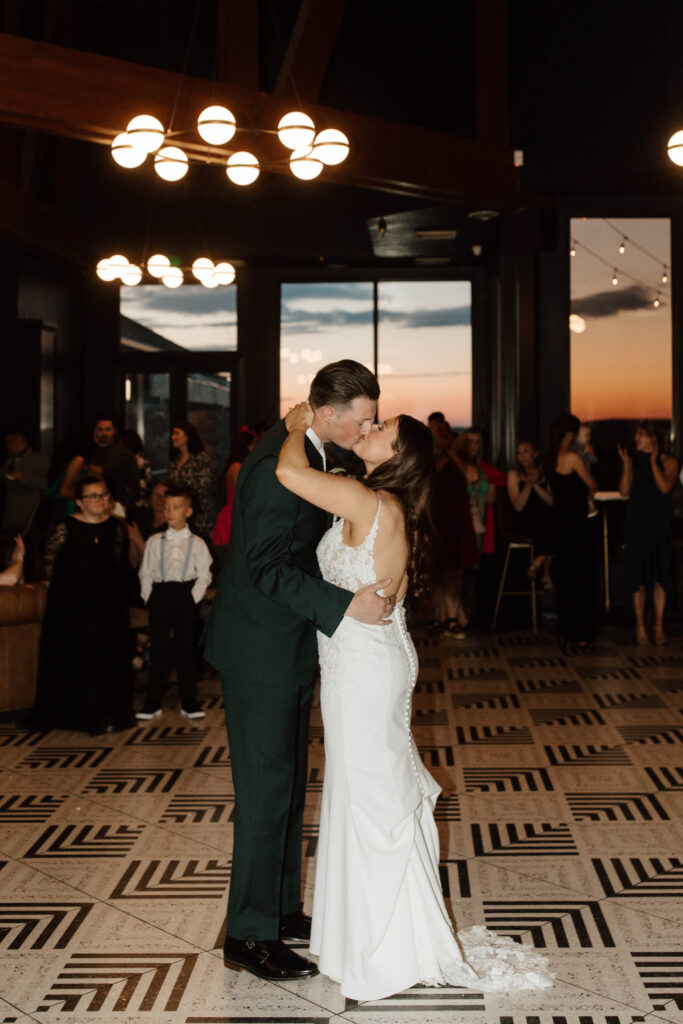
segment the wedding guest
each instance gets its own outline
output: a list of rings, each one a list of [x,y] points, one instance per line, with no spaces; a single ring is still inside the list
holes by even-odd
[[[3,556],[0,565],[5,567],[0,570],[0,586],[13,586],[23,581],[25,550],[23,539],[21,535],[17,535],[8,547],[9,549],[8,553],[3,552]]]
[[[580,427],[579,419],[568,412],[555,419],[551,426],[551,438],[548,456],[549,480],[553,496],[557,527],[556,568],[559,625],[564,650],[569,653],[591,647],[595,639],[597,608],[597,563],[588,514],[588,500],[597,487],[595,480],[586,468],[581,458],[572,448]]]
[[[153,483],[144,507],[137,507],[134,513],[134,519],[145,542],[151,535],[165,527],[166,523],[165,507],[167,490],[167,484],[165,480],[158,480]]]
[[[61,728],[87,732],[92,735],[134,725],[129,667],[129,626],[126,593],[126,574],[130,547],[125,523],[110,514],[110,494],[100,477],[88,476],[77,481],[75,498],[77,511],[56,527],[46,549],[45,574],[50,581],[41,637],[36,700],[27,723],[31,728],[43,730]]]
[[[577,434],[577,437],[572,446],[572,451],[576,452],[581,457],[584,464],[589,473],[593,474],[593,468],[597,462],[597,457],[592,442],[592,431],[589,424],[582,423]],[[589,498],[588,505],[588,517],[592,518],[598,515],[598,509],[591,497]]]
[[[26,433],[19,429],[12,429],[5,434],[7,458],[0,470],[0,477],[4,485],[4,506],[2,529],[6,531],[23,530],[32,514],[43,490],[47,483],[48,459],[46,455],[33,450],[29,443]]]
[[[87,459],[88,473],[102,477],[113,500],[121,505],[124,510],[131,510],[135,505],[139,494],[138,465],[134,455],[121,444],[112,418],[102,417],[95,421],[93,436],[93,447]]]
[[[635,454],[632,460],[626,449],[619,445],[618,449],[622,462],[622,473],[619,488],[622,495],[629,496],[626,514],[625,533],[626,574],[636,619],[636,643],[644,645],[650,643],[645,623],[645,609],[647,597],[651,598],[654,609],[654,640],[657,645],[666,643],[663,621],[668,595],[673,594],[671,509],[669,497],[678,477],[678,461],[665,450],[665,441],[659,429],[651,422],[641,422],[635,432]]]
[[[86,425],[81,425],[68,433],[58,446],[51,461],[48,474],[48,485],[44,494],[55,503],[55,523],[61,522],[76,511],[74,496],[77,477],[87,475],[84,457],[91,447],[91,432]]]
[[[477,565],[478,552],[465,475],[454,455],[455,438],[449,425],[445,420],[434,419],[430,425],[437,452],[437,471],[431,494],[435,541],[433,585],[434,619],[427,625],[427,631],[433,634],[440,633],[452,639],[465,639],[468,619],[463,603],[463,573]]]
[[[138,469],[138,497],[135,503],[135,507],[146,507],[153,481],[152,471],[150,462],[145,452],[143,442],[139,434],[134,429],[127,429],[122,432],[121,439],[122,446],[130,452],[135,458]]]
[[[214,500],[214,485],[211,464],[196,427],[188,421],[179,421],[174,424],[171,435],[171,455],[167,473],[167,482],[169,486],[181,486],[195,492],[197,504],[193,518],[193,530],[205,539],[209,540],[216,518],[216,510]]]
[[[226,462],[225,471],[226,502],[218,515],[211,537],[212,543],[217,546],[227,546],[230,537],[232,521],[232,513],[236,483],[242,464],[248,453],[256,442],[256,436],[247,428],[243,428],[241,432],[232,438],[230,453]]]
[[[461,432],[455,443],[452,456],[462,470],[466,480],[472,520],[479,554],[488,553],[484,544],[487,527],[488,510],[495,498],[495,488],[482,466],[483,441],[481,433],[473,428]]]
[[[144,706],[135,716],[142,721],[151,720],[161,716],[163,698],[171,665],[171,632],[173,632],[173,648],[182,702],[181,713],[188,719],[198,719],[206,717],[197,699],[197,683],[195,671],[195,645],[198,607],[211,580],[211,557],[204,541],[189,530],[187,523],[193,513],[191,491],[181,486],[168,486],[164,510],[168,527],[164,532],[153,534],[147,542],[139,575],[142,598],[149,607],[150,645],[151,657],[148,690]]]
[[[550,572],[551,559],[555,541],[554,531],[553,496],[542,468],[540,454],[536,445],[528,441],[521,441],[517,446],[515,465],[507,473],[506,487],[511,508],[510,519],[511,531],[532,539],[534,546],[534,560],[528,573],[535,578],[542,569],[542,583],[545,590],[554,590]]]

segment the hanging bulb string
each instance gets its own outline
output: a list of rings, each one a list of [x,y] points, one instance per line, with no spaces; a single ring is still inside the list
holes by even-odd
[[[203,0],[196,0],[196,4],[194,18],[191,30],[189,36],[180,77],[168,126],[167,134],[172,132],[173,126],[181,92],[186,75],[190,52],[192,47],[201,9],[203,5]]]
[[[658,257],[632,238],[628,236],[607,218],[602,218],[605,224],[613,230],[620,236],[623,244],[627,242],[656,262],[666,273],[668,269],[668,264]]]
[[[662,290],[623,270],[617,270],[614,266],[614,261],[609,261],[575,238],[572,243],[573,247],[581,249],[609,268],[612,276],[618,275],[620,277],[628,278],[635,283],[641,285],[649,291],[654,291],[658,293]]]
[[[282,51],[283,61],[286,57],[287,51],[273,8],[271,0],[267,0],[268,11],[277,37]],[[298,105],[301,108],[302,102],[294,75],[290,67],[288,72],[288,76],[291,81],[292,85]]]

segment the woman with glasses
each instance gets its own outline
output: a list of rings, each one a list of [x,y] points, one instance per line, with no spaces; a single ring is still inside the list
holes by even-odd
[[[48,542],[45,560],[45,574],[50,583],[42,630],[36,700],[26,724],[35,729],[63,728],[86,732],[92,735],[133,726],[128,613],[126,584],[127,568],[131,553],[127,524],[111,514],[111,498],[103,479],[87,475],[78,481],[76,488],[76,511],[57,527]]]

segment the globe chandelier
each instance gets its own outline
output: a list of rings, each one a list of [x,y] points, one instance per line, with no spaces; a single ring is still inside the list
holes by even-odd
[[[96,270],[97,275],[102,281],[109,282],[120,280],[124,286],[137,286],[142,281],[145,271],[150,278],[158,280],[167,287],[173,289],[181,286],[185,281],[185,275],[189,273],[206,288],[232,284],[235,279],[235,267],[227,261],[215,262],[207,257],[198,257],[188,266],[180,266],[173,263],[165,254],[157,253],[141,264],[131,263],[123,254],[116,254],[102,259],[97,263]]]
[[[176,142],[178,136],[187,135],[190,130],[169,131],[155,116],[141,113],[132,118],[125,131],[117,135],[111,145],[112,158],[123,168],[135,168],[141,166],[149,156],[153,156],[154,171],[163,179],[170,182],[181,180],[188,173],[190,159],[201,162],[201,157],[189,156]],[[288,159],[291,172],[300,180],[311,180],[319,176],[325,165],[335,165],[344,161],[349,153],[349,141],[344,133],[332,127],[318,132],[312,119],[302,111],[292,111],[281,117],[276,130],[262,129],[248,129],[261,134],[276,134],[283,147],[291,151]],[[220,105],[212,105],[199,112],[196,130],[203,141],[213,147],[224,147],[230,142],[238,129],[235,117],[229,109]],[[248,186],[257,180],[262,170],[257,155],[245,150],[230,150],[227,154],[225,168],[228,179],[237,186]]]

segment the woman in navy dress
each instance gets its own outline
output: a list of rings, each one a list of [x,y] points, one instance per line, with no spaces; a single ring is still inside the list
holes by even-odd
[[[633,460],[624,448],[618,446],[623,465],[619,492],[629,497],[625,527],[627,584],[632,595],[636,622],[636,643],[645,645],[650,643],[644,617],[647,597],[651,597],[655,615],[654,638],[656,644],[664,644],[666,640],[663,625],[667,596],[673,594],[671,511],[669,496],[676,482],[678,474],[678,461],[663,451],[658,429],[652,422],[643,422],[636,428],[635,439],[636,451]]]

